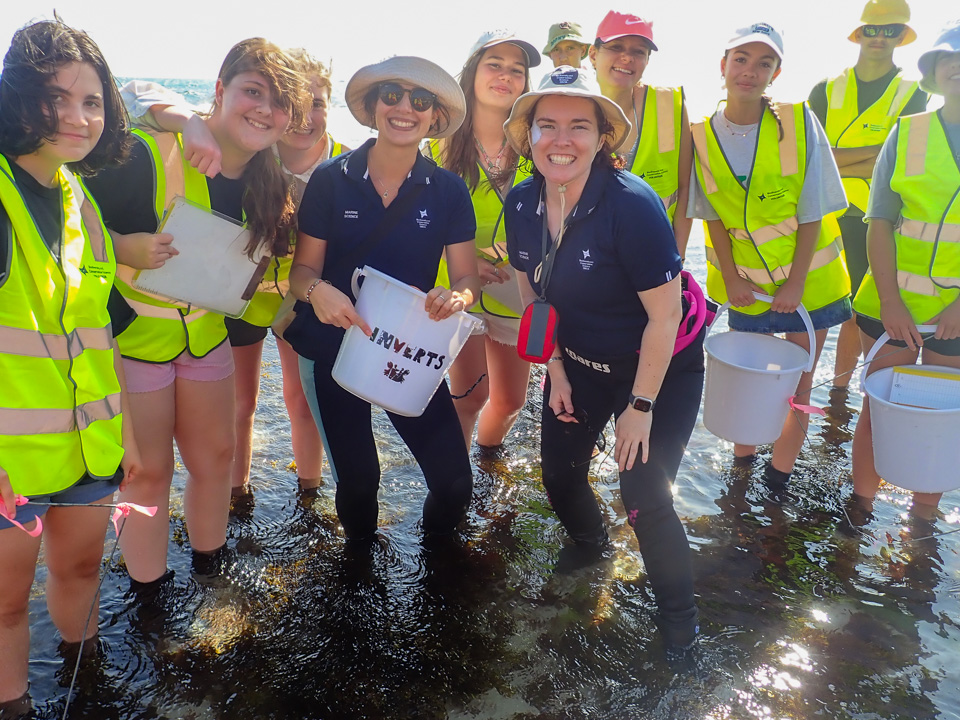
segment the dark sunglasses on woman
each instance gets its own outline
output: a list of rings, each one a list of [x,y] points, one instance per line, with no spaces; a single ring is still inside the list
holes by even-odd
[[[386,106],[396,106],[401,102],[405,94],[409,94],[410,104],[413,109],[418,112],[425,112],[432,108],[437,99],[433,93],[423,88],[406,89],[396,83],[384,83],[379,86],[379,98]]]
[[[903,32],[905,25],[901,24],[891,24],[887,25],[863,25],[862,32],[865,37],[872,38],[882,35],[887,38],[895,38],[900,36]]]

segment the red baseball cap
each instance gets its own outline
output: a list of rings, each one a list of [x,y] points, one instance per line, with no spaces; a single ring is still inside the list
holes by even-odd
[[[611,10],[603,19],[598,27],[596,37],[602,44],[618,38],[634,35],[647,40],[654,51],[659,50],[653,40],[652,23],[634,15],[621,13]]]

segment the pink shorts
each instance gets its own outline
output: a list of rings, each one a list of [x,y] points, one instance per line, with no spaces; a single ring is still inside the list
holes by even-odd
[[[202,358],[195,358],[185,351],[172,361],[165,363],[151,363],[123,358],[123,362],[127,391],[131,393],[142,393],[158,391],[170,385],[178,378],[194,381],[218,381],[228,377],[234,372],[234,363],[232,349],[228,342],[224,342]]]

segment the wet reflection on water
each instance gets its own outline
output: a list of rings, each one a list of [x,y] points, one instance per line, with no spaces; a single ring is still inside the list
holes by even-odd
[[[338,530],[329,480],[317,497],[297,499],[279,387],[279,365],[271,349],[265,362],[254,470],[255,505],[230,522],[230,545],[235,554],[226,577],[202,583],[191,577],[181,513],[176,506],[170,563],[177,573],[175,587],[153,607],[135,607],[124,594],[127,580],[121,566],[110,567],[105,584],[98,657],[82,669],[70,718],[423,718],[511,720],[599,718],[960,718],[960,628],[960,533],[929,537],[960,526],[960,493],[950,493],[941,504],[946,516],[931,524],[908,518],[905,495],[889,489],[878,503],[877,519],[860,528],[847,517],[850,441],[860,396],[816,390],[813,402],[828,407],[828,418],[816,420],[788,496],[773,496],[761,482],[762,459],[752,467],[732,467],[730,447],[697,427],[675,494],[692,542],[702,618],[701,654],[689,668],[668,667],[652,620],[653,602],[620,501],[613,462],[603,457],[594,466],[596,491],[603,501],[616,551],[596,563],[570,552],[538,481],[537,390],[501,457],[476,457],[476,486],[469,526],[458,540],[424,542],[417,526],[425,492],[411,457],[395,443],[387,422],[378,416],[384,471],[379,542],[347,546]],[[33,600],[32,692],[39,717],[59,717],[72,668],[69,656],[61,656],[39,592]]]

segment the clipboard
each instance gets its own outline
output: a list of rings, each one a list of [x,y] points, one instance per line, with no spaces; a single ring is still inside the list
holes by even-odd
[[[251,233],[244,225],[177,195],[172,201],[157,232],[170,233],[174,238],[173,245],[180,253],[167,260],[161,268],[138,271],[133,278],[132,287],[183,307],[196,307],[234,318],[242,316],[255,292],[270,262],[271,254],[259,248],[252,259],[245,253]]]

